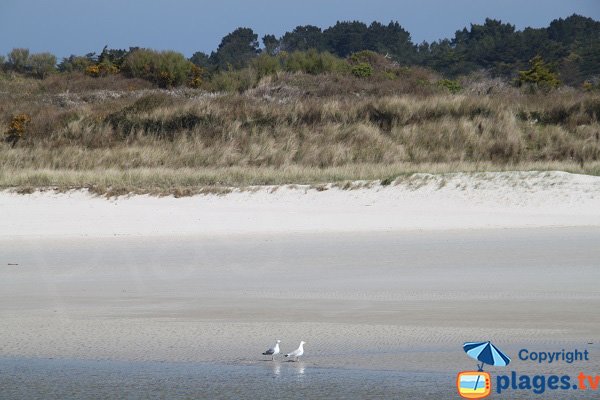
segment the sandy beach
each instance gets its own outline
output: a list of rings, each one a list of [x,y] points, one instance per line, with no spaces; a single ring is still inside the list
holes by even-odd
[[[470,365],[460,346],[465,341],[490,339],[511,351],[525,345],[557,347],[598,342],[600,292],[598,288],[600,249],[600,178],[559,174],[520,173],[418,178],[384,187],[378,186],[354,190],[294,188],[263,188],[220,196],[213,195],[179,199],[142,197],[104,199],[77,192],[58,194],[46,192],[29,195],[2,194],[0,293],[1,301],[0,356],[161,361],[189,361],[249,364],[260,362],[260,351],[275,338],[282,338],[284,349],[292,350],[301,339],[308,341],[306,359],[311,365],[423,371],[447,371]]]
[[[175,237],[194,235],[208,236],[242,234],[269,234],[351,232],[377,232],[388,231],[510,228],[576,226],[600,226],[600,177],[554,172],[505,172],[499,173],[455,174],[438,175],[418,174],[400,178],[386,187],[377,182],[355,182],[351,191],[327,185],[318,188],[300,185],[277,187],[272,186],[237,189],[226,195],[205,195],[181,198],[141,196],[124,196],[108,199],[91,195],[84,191],[57,193],[51,191],[35,192],[29,195],[21,195],[5,191],[0,194],[0,208],[1,212],[0,237],[5,239],[63,237],[164,236]]]
[[[155,361],[202,361],[250,364],[260,363],[262,347],[276,337],[283,339],[283,348],[292,350],[301,339],[308,341],[306,362],[314,366],[396,369],[406,371],[447,371],[469,362],[462,354],[461,343],[480,338],[491,339],[510,350],[524,345],[549,346],[597,342],[600,323],[596,310],[600,301],[597,284],[600,230],[593,228],[542,229],[355,234],[326,234],[224,238],[135,238],[22,240],[3,244],[3,264],[0,282],[3,325],[0,329],[3,356],[12,356]],[[6,261],[20,265],[7,266]]]
[[[386,186],[375,184],[355,190],[301,188],[255,188],[222,196],[212,195],[183,198],[124,197],[105,199],[78,192],[63,193],[39,192],[29,195],[1,193],[0,264],[0,358],[214,363],[220,365],[258,367],[265,362],[260,353],[277,338],[282,339],[282,351],[292,351],[301,339],[307,342],[302,368],[337,368],[451,376],[457,371],[475,367],[461,349],[462,342],[491,340],[514,357],[522,347],[548,351],[585,347],[593,357],[584,367],[596,371],[600,365],[599,337],[600,273],[600,178],[559,173],[503,174],[423,176]],[[513,366],[523,372],[574,372],[580,365],[540,365],[516,360]]]

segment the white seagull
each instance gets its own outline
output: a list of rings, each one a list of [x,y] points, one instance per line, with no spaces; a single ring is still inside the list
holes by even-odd
[[[271,348],[270,348],[263,353],[261,354],[266,355],[270,355],[272,356],[272,360],[274,360],[274,356],[280,353],[279,343],[281,342],[280,340],[276,340],[276,344]]]
[[[301,357],[304,353],[303,345],[307,342],[301,341],[299,346],[298,349],[295,350],[285,355],[286,358],[294,358],[296,362],[300,356]]]

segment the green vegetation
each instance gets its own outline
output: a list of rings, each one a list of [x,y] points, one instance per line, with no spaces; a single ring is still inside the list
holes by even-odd
[[[132,52],[125,57],[122,67],[123,72],[129,77],[145,79],[154,83],[163,88],[179,86],[187,82],[192,70],[192,65],[182,54],[171,51],[166,51],[160,52],[143,49],[139,49]]]
[[[359,78],[366,78],[372,76],[373,72],[373,68],[370,64],[366,63],[363,62],[353,66],[351,70],[352,74],[355,76]]]
[[[460,92],[462,88],[460,84],[460,83],[455,80],[444,79],[440,79],[437,83],[440,87],[446,88],[450,93],[455,94]]]
[[[0,182],[0,188],[49,186],[61,188],[88,187],[99,193],[141,192],[187,194],[202,192],[204,186],[218,187],[231,185],[342,182],[358,179],[381,179],[385,185],[403,173],[525,169],[559,169],[600,175],[600,63],[595,53],[599,23],[576,15],[552,22],[548,28],[518,30],[494,20],[458,32],[453,40],[413,46],[409,34],[396,23],[366,25],[359,22],[341,22],[325,30],[312,26],[298,27],[279,38],[269,34],[263,37],[264,49],[260,50],[256,33],[243,27],[226,36],[213,54],[197,52],[189,59],[177,52],[132,48],[125,50],[103,48],[100,54],[72,55],[58,63],[50,53],[30,54],[27,49],[13,49],[0,63]]]
[[[519,76],[517,81],[519,86],[528,85],[533,89],[541,88],[547,90],[555,88],[559,86],[560,82],[556,74],[552,73],[548,67],[540,56],[536,56],[530,61],[531,69],[524,71],[519,71]]]
[[[401,78],[392,80],[376,74],[367,79],[346,75],[340,77],[280,71],[265,78],[258,87],[241,93],[223,94],[208,93],[202,89],[150,90],[138,81],[114,75],[95,78],[75,73],[47,78],[41,85],[36,79],[0,80],[0,92],[12,94],[0,96],[0,131],[15,138],[0,144],[0,187],[89,187],[98,192],[198,193],[205,186],[219,186],[256,184],[344,182],[355,179],[384,179],[410,172],[439,172],[492,170],[555,169],[600,174],[600,96],[595,92],[523,94],[518,88],[508,86],[489,95],[474,92],[484,81],[466,84],[459,94],[451,94],[443,87],[419,84],[425,74],[418,70],[402,70]],[[244,85],[241,73],[250,74],[254,70],[248,68],[238,71],[225,71],[216,75],[224,84]],[[113,87],[109,90],[95,91],[95,87]],[[69,94],[62,91],[66,84],[71,85]],[[15,118],[25,113],[31,120]]]
[[[238,71],[255,65],[258,78],[273,74],[279,70],[298,71],[314,74],[336,71],[363,77],[370,76],[368,65],[377,73],[379,58],[383,58],[397,65],[428,68],[452,80],[483,69],[493,77],[501,77],[529,87],[557,87],[559,82],[576,87],[596,88],[600,72],[600,22],[578,15],[573,15],[567,18],[553,20],[547,28],[529,28],[519,31],[513,25],[488,18],[483,25],[474,24],[455,33],[454,37],[430,43],[413,44],[409,33],[395,21],[385,25],[378,22],[367,24],[357,21],[342,21],[324,30],[311,25],[299,26],[279,38],[269,34],[262,37],[262,50],[257,35],[251,28],[239,28],[224,37],[216,50],[210,54],[196,51],[188,61],[207,72],[201,81],[210,89],[209,79],[223,72]],[[72,55],[63,59],[57,66],[53,56],[47,53],[30,55],[27,49],[13,49],[2,63],[4,70],[30,75],[43,79],[55,70],[62,72],[87,71],[90,76],[102,76],[122,72],[129,76],[140,77],[162,87],[188,84],[193,87],[199,87],[199,80],[185,75],[190,73],[192,67],[183,62],[183,56],[174,52],[160,52],[134,47],[127,50],[105,48],[100,54]],[[556,75],[556,79],[536,78],[535,64],[532,77],[524,75],[531,60],[539,60],[541,66]],[[267,58],[256,60],[263,56],[278,57],[278,61]],[[384,70],[390,77],[395,73]],[[543,79],[537,83],[529,80]]]

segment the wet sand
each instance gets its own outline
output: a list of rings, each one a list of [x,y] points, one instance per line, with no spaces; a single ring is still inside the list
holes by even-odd
[[[246,366],[263,365],[261,353],[276,338],[282,339],[282,351],[294,350],[301,339],[307,341],[304,363],[307,368],[342,368],[401,371],[405,373],[451,373],[476,367],[463,352],[461,346],[464,341],[491,340],[513,357],[515,369],[536,372],[581,369],[581,365],[540,366],[516,360],[516,352],[523,347],[545,351],[587,347],[593,355],[585,369],[596,372],[600,364],[600,312],[600,245],[600,228],[542,228],[468,231],[274,235],[158,238],[33,239],[19,238],[0,241],[0,357],[50,358],[137,361],[204,362]]]

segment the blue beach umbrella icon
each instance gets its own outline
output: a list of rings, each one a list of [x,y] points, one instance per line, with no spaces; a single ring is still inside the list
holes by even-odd
[[[512,360],[496,347],[489,341],[485,342],[470,342],[464,343],[463,348],[468,355],[481,363],[481,365],[477,364],[479,371],[483,371],[483,367],[485,364],[495,366],[507,366],[510,362]],[[475,390],[478,386],[479,376],[475,384]]]
[[[483,364],[477,366],[482,372],[484,364],[495,366],[506,366],[510,363],[511,359],[507,356],[489,341],[485,342],[468,342],[463,345],[464,351],[471,357],[481,362]]]

